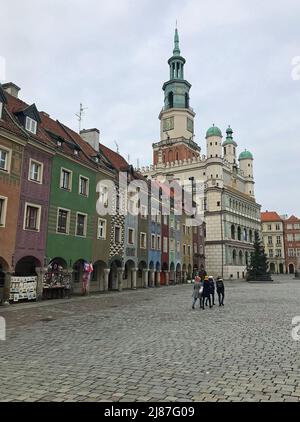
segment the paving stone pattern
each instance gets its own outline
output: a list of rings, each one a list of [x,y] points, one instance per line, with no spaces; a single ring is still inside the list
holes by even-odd
[[[0,308],[0,314],[6,318],[7,328],[7,341],[0,341],[0,364],[1,372],[0,401],[130,401],[164,401],[181,402],[204,401],[300,401],[300,343],[291,338],[292,318],[300,314],[300,282],[284,276],[273,284],[251,284],[244,282],[226,282],[225,307],[201,310],[197,306],[195,310],[191,309],[192,285],[184,285],[111,293],[67,300],[15,305]]]

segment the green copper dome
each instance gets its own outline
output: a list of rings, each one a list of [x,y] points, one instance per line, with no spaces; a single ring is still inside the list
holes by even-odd
[[[214,125],[210,128],[209,128],[206,134],[206,138],[213,136],[217,136],[222,137],[222,133],[220,129]]]
[[[231,127],[230,128],[230,125],[226,131],[226,135],[227,133],[226,139],[223,143],[222,146],[225,147],[228,145],[232,145],[236,147],[237,147],[237,143],[233,140],[233,131]]]
[[[239,160],[243,160],[248,159],[253,160],[253,156],[252,153],[246,150],[242,152],[239,157]]]

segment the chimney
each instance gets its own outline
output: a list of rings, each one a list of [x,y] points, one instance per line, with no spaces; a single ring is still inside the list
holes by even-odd
[[[91,145],[93,149],[99,152],[100,132],[98,129],[94,128],[92,129],[84,129],[80,131],[80,134],[84,141],[85,141]]]
[[[15,84],[11,82],[7,82],[9,83],[2,84],[2,88],[5,89],[3,90],[16,98],[18,98],[18,94],[20,90],[20,88]]]

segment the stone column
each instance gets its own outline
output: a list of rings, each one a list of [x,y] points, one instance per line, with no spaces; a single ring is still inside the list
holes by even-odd
[[[43,293],[43,289],[44,275],[46,274],[47,270],[47,268],[41,267],[36,267],[37,279],[36,296],[37,300],[42,300]]]
[[[166,270],[164,271],[165,275],[165,285],[168,286],[169,286],[169,272]]]
[[[6,272],[5,274],[3,292],[3,303],[4,305],[8,305],[9,304],[9,300],[11,281],[12,273],[10,272]]]
[[[118,285],[117,288],[120,293],[123,289],[123,278],[124,270],[125,269],[121,268],[119,269],[118,270],[118,274],[117,281]]]
[[[148,269],[143,269],[143,286],[144,288],[148,288],[148,284],[149,280],[148,277],[149,271]]]
[[[110,269],[104,269],[104,291],[108,291],[109,279]]]
[[[150,278],[149,285],[150,287],[154,287],[155,285],[155,272],[154,270],[150,270]]]
[[[133,269],[131,275],[132,282],[131,283],[131,288],[134,290],[136,290],[137,278],[137,273],[138,269]]]
[[[160,287],[160,275],[161,275],[159,270],[158,272],[157,270],[156,275],[156,287]]]

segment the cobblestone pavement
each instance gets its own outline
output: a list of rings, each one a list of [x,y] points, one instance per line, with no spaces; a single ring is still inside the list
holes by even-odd
[[[6,318],[7,328],[7,341],[0,341],[0,366],[1,370],[0,401],[175,401],[300,401],[300,343],[291,338],[292,318],[300,314],[300,281],[284,277],[275,283],[262,285],[239,282],[228,282],[226,287],[225,308],[201,309],[191,310],[192,286],[185,285],[106,294],[68,300],[16,305],[0,308],[0,314]]]

